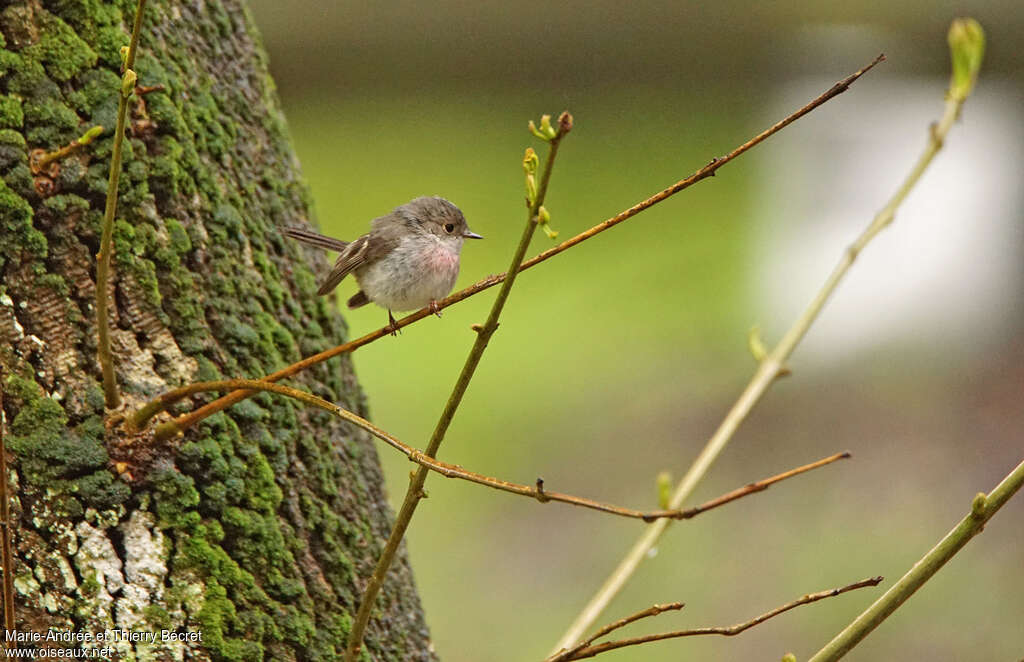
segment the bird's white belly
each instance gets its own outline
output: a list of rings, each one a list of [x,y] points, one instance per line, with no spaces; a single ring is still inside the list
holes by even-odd
[[[425,241],[421,238],[412,239],[406,238],[386,257],[356,270],[354,275],[362,290],[371,301],[384,308],[394,311],[406,311],[419,309],[445,297],[451,290],[458,276],[459,257],[439,242]]]

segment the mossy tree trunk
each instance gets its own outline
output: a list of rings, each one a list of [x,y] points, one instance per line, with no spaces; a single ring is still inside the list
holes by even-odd
[[[362,586],[388,533],[390,518],[374,447],[368,436],[325,415],[266,394],[247,400],[162,447],[127,441],[105,416],[96,351],[95,268],[119,86],[120,48],[127,44],[135,0],[32,0],[0,4],[0,350],[11,470],[17,621],[20,631],[157,632],[158,642],[113,642],[119,659],[338,660]],[[132,100],[115,234],[112,335],[117,376],[129,408],[187,381],[265,374],[343,340],[347,330],[331,302],[315,297],[315,276],[297,246],[281,238],[276,228],[306,220],[309,204],[251,17],[238,0],[149,0],[136,68],[142,86],[164,86]],[[395,567],[368,637],[367,652],[373,660],[430,660],[434,656],[405,558]],[[296,380],[305,388],[365,415],[365,402],[347,359],[309,371]],[[106,128],[100,140],[38,173],[29,168],[32,150],[54,151],[98,123]],[[202,642],[160,642],[161,629],[201,633]]]

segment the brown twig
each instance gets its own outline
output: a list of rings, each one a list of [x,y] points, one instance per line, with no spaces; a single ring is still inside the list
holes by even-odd
[[[672,631],[612,641],[599,644],[589,644],[585,647],[562,651],[546,659],[545,662],[565,662],[589,658],[614,649],[673,638],[708,635],[734,636],[794,608],[861,588],[877,586],[884,578],[880,576],[860,581],[843,587],[806,595],[798,599],[775,608],[750,620],[730,626],[709,627]],[[657,615],[660,611],[646,610],[624,620],[631,622],[647,616]],[[590,643],[603,634],[589,638]]]
[[[614,622],[608,624],[600,628],[592,635],[570,650],[566,650],[545,660],[545,662],[558,662],[562,660],[571,660],[576,654],[590,646],[593,642],[622,627],[639,620],[659,615],[667,611],[676,611],[684,608],[686,603],[678,602],[661,605],[654,605]]]
[[[538,478],[534,486],[511,482],[470,471],[458,465],[442,462],[408,445],[361,417],[341,407],[309,393],[283,385],[258,380],[232,379],[191,384],[163,394],[154,401],[168,406],[190,395],[204,392],[243,389],[272,392],[290,397],[329,412],[363,429],[400,452],[413,462],[447,478],[455,478],[534,499],[542,503],[554,501],[629,518],[652,522],[658,519],[688,519],[742,497],[767,489],[772,484],[850,457],[849,452],[843,452],[747,485],[698,506],[684,510],[665,509],[644,511],[621,507],[573,495],[545,490],[543,479]]]
[[[40,174],[47,170],[49,165],[64,158],[90,144],[105,130],[100,124],[91,128],[80,137],[72,141],[67,145],[48,153],[41,149],[33,150],[30,156],[30,171],[34,174]]]
[[[116,210],[128,101],[134,90],[137,77],[133,70],[141,29],[142,18],[146,0],[138,0],[130,43],[125,54],[122,81],[118,94],[118,107],[116,125],[113,142],[104,216],[102,225],[100,249],[97,258],[96,306],[98,337],[97,357],[102,371],[105,405],[112,409],[118,407],[121,402],[114,369],[110,340],[110,326],[108,310],[110,267],[113,250],[113,229]]]
[[[801,466],[766,479],[744,486],[703,504],[682,511],[682,516],[678,519],[687,519],[745,496],[765,490],[773,484],[808,471],[821,467],[841,459],[847,459],[852,456],[847,450],[809,464]]]
[[[157,84],[153,85],[135,85],[135,95],[141,97],[156,92],[162,92],[166,91],[166,86],[163,84]]]
[[[879,55],[872,63],[837,83],[821,95],[782,120],[720,158],[715,158],[693,174],[645,200],[520,264],[517,273],[535,266],[615,226],[696,183],[715,175],[717,170],[787,126],[843,92],[856,80],[884,59],[884,55]],[[296,374],[308,368],[340,355],[351,352],[390,334],[392,326],[388,325],[356,339],[306,358],[263,378],[267,381],[277,381]],[[157,428],[155,435],[157,440],[164,440],[210,416],[231,406],[252,395],[252,391],[235,391],[176,419],[174,425],[166,424]],[[436,309],[441,310],[503,282],[509,274],[504,273],[490,276],[437,302]],[[395,329],[400,329],[432,315],[431,309],[425,308],[396,321]]]
[[[11,545],[11,537],[8,486],[8,469],[4,434],[5,416],[3,404],[3,374],[0,370],[0,536],[2,536],[3,590],[4,625],[9,636],[15,630],[15,622],[13,578],[13,555]]]

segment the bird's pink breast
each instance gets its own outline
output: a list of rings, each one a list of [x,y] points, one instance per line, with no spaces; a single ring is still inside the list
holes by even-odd
[[[447,250],[440,249],[431,251],[431,256],[428,263],[431,268],[439,272],[446,272],[451,270],[457,266],[459,256]]]

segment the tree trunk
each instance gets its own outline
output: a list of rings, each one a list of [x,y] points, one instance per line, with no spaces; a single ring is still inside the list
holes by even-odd
[[[89,643],[40,642],[37,648],[113,647],[121,660],[339,660],[363,584],[388,534],[391,518],[373,443],[365,433],[269,393],[252,398],[162,446],[127,440],[105,415],[96,353],[95,270],[120,81],[120,48],[128,43],[135,1],[30,0],[0,4],[0,347],[11,479],[16,617],[19,631],[78,633],[94,637]],[[263,375],[309,354],[342,342],[347,331],[332,302],[315,296],[315,273],[300,246],[281,237],[278,227],[306,222],[309,203],[252,19],[238,0],[150,1],[146,9],[136,69],[140,86],[164,86],[131,99],[115,235],[112,336],[117,377],[129,410],[166,389],[196,380]],[[404,554],[381,595],[365,648],[372,660],[433,660],[429,637]],[[366,416],[366,404],[348,359],[304,372],[297,384]],[[55,151],[97,124],[105,127],[100,139],[34,174],[30,164],[32,150]],[[201,641],[161,641],[161,631],[200,634]],[[138,642],[115,635],[131,630]]]

